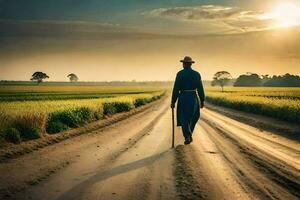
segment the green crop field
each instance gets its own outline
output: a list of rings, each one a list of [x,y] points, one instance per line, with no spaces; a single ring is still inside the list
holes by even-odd
[[[294,123],[300,123],[300,88],[272,88],[260,87],[256,88],[232,87],[227,87],[224,92],[221,92],[219,88],[215,87],[210,87],[206,89],[207,101],[213,104],[231,108],[242,111],[245,111],[251,113],[263,115]]]
[[[137,94],[153,92],[158,90],[157,88],[146,86],[40,86],[34,85],[36,86],[0,86],[0,102],[11,101],[26,101],[35,100],[33,101],[40,100],[56,100],[79,99],[86,99],[111,97],[122,96],[126,94]]]
[[[150,87],[136,86],[2,86],[0,89],[0,137],[2,141],[11,141],[17,143],[23,140],[34,139],[46,134],[52,134],[60,132],[69,128],[73,128],[81,126],[86,123],[104,118],[106,115],[110,115],[121,112],[128,111],[132,109],[143,105],[160,98],[164,93],[163,89]]]

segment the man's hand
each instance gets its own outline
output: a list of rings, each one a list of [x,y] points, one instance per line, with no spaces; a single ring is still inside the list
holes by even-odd
[[[200,108],[203,109],[204,107],[204,101],[201,101]]]
[[[175,108],[175,103],[171,103],[171,107],[172,109]]]

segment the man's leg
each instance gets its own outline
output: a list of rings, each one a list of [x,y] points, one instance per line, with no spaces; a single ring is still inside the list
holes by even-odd
[[[196,125],[200,118],[200,112],[197,110],[200,108],[197,108],[192,120],[191,125],[191,134],[192,136]]]
[[[195,127],[199,119],[199,115],[193,118],[195,119],[192,120],[190,128],[191,128],[191,135],[192,135]]]
[[[200,117],[200,112],[195,111],[197,112],[194,114],[190,124],[191,124],[190,127],[191,133],[190,138],[191,142],[193,142],[193,138],[192,138],[194,130],[195,127]]]
[[[190,123],[186,120],[183,120],[182,123],[182,129],[183,135],[185,139],[185,141],[190,141],[191,133]]]

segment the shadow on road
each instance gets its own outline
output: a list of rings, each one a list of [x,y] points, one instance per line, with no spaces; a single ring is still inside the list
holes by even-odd
[[[114,176],[121,174],[144,167],[148,165],[152,164],[168,154],[172,153],[174,151],[170,150],[165,151],[158,154],[135,161],[131,163],[126,164],[110,169],[103,171],[99,173],[95,172],[94,171],[95,175],[84,181],[67,191],[58,198],[56,199],[59,200],[72,199],[76,199],[80,198],[80,194],[85,188],[89,188],[89,186],[94,185],[92,184],[98,183]]]

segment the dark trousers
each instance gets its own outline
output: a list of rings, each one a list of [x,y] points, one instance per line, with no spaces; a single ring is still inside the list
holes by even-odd
[[[183,135],[185,139],[185,140],[189,139],[192,135],[195,127],[199,119],[200,115],[197,111],[197,114],[196,112],[191,120],[182,119],[181,121],[182,125],[181,123]]]

